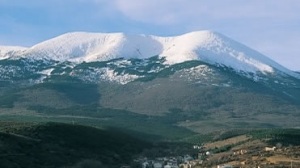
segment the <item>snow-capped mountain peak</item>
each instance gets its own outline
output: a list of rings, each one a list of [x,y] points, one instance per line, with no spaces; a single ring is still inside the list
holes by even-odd
[[[26,53],[27,56],[42,57],[49,59],[53,59],[59,61],[71,61],[80,62],[84,61],[88,62],[99,61],[103,61],[117,58],[121,57],[128,58],[134,57],[139,58],[145,58],[153,56],[158,54],[161,50],[160,44],[149,36],[141,35],[126,35],[122,33],[95,33],[77,32],[72,33],[68,33],[46,41],[38,44],[29,49]]]
[[[84,62],[104,61],[122,57],[125,58],[136,58],[143,59],[158,55],[165,58],[167,64],[172,64],[179,63],[190,60],[200,60],[207,63],[230,67],[237,71],[241,71],[253,73],[258,72],[267,73],[271,73],[278,70],[293,76],[299,76],[299,75],[287,69],[265,56],[221,34],[210,31],[196,31],[181,35],[170,37],[163,37],[148,35],[133,35],[121,33],[96,33],[78,32],[68,33],[43,42],[25,50],[25,48],[13,50],[0,50],[0,57],[5,58],[9,55],[12,57],[27,57],[37,59],[44,59],[60,61]]]

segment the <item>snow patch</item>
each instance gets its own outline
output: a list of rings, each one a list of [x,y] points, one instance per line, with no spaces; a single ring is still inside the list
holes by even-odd
[[[48,69],[38,72],[41,74],[48,76],[50,76],[52,72],[54,69],[55,68],[50,68],[52,69]]]
[[[213,70],[206,65],[200,65],[198,66],[186,69],[184,69],[180,71],[176,72],[176,74],[180,74],[179,77],[182,78],[187,78],[188,81],[193,81],[197,80],[201,81],[210,80],[214,75],[214,70]]]
[[[115,72],[115,71],[108,68],[106,68],[104,69],[104,73],[101,77],[101,79],[112,82],[116,82],[121,84],[123,85],[133,81],[141,77],[141,76],[134,75],[130,74],[123,73],[119,74]]]
[[[81,70],[83,69],[73,71],[69,74],[72,76],[76,76],[85,81],[94,82],[96,82],[105,81],[118,83],[123,85],[133,81],[139,78],[144,77],[126,73],[124,72],[120,73],[116,72],[112,69],[108,68],[91,68],[88,70]]]

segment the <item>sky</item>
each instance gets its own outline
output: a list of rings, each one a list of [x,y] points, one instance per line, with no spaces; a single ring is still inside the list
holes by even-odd
[[[244,44],[260,52],[286,67],[290,69],[300,71],[300,0],[192,0],[0,0],[0,45],[13,45],[29,47],[43,41],[68,32],[80,31],[91,32],[122,32],[132,34],[147,34],[163,36],[169,36],[178,35],[193,31],[208,30],[216,31]]]

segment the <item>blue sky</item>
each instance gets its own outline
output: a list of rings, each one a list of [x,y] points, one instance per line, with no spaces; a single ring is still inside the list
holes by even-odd
[[[31,46],[37,43],[64,33],[74,31],[105,32],[122,32],[134,34],[149,34],[165,36],[177,35],[192,31],[203,30],[207,29],[216,31],[245,44],[252,48],[257,50],[285,66],[294,70],[300,70],[300,0],[252,0],[248,1],[240,0],[25,0],[0,0],[0,45],[8,45]]]

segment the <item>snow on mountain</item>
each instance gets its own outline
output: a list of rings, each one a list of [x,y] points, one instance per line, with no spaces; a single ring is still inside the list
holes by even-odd
[[[289,70],[272,60],[258,52],[221,34],[215,32],[207,31],[198,31],[189,33],[179,36],[175,37],[163,38],[158,38],[163,44],[164,48],[163,52],[158,55],[166,56],[168,63],[177,63],[182,62],[188,60],[200,60],[212,64],[218,64],[228,66],[234,68],[235,70],[255,73],[258,71],[264,73],[270,73],[274,72],[274,68],[290,75],[295,76],[295,73]]]
[[[26,50],[28,48],[16,46],[0,46],[0,60],[2,59],[6,59],[11,57],[13,55],[19,54]]]
[[[265,56],[221,34],[210,31],[197,31],[178,36],[170,37],[161,37],[149,35],[131,35],[120,33],[92,33],[80,32],[68,33],[38,44],[22,52],[19,51],[26,49],[8,50],[1,50],[1,57],[7,57],[8,53],[13,56],[22,57],[28,57],[36,59],[48,59],[62,61],[82,62],[105,61],[120,57],[127,58],[147,58],[158,55],[166,58],[166,64],[172,64],[179,63],[190,60],[200,60],[212,64],[231,67],[238,71],[250,72],[253,73],[257,72],[268,73],[272,73],[277,70],[281,71],[292,76],[299,77],[299,75],[287,69]]]
[[[159,43],[153,39],[143,35],[126,35],[122,33],[113,33],[109,34],[101,33],[93,33],[78,32],[74,33],[68,33],[60,36],[41,43],[34,46],[27,50],[25,54],[28,57],[53,59],[60,61],[71,61],[80,62],[84,61],[88,62],[108,60],[121,57],[128,58],[134,57],[139,58],[145,58],[156,55],[161,51],[161,47]]]

